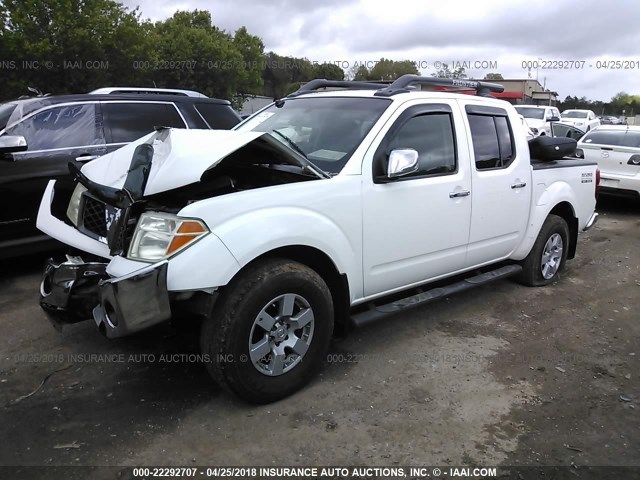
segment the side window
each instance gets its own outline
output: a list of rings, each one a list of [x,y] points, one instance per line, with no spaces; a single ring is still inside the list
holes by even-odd
[[[128,103],[107,102],[102,104],[105,126],[111,133],[110,143],[129,143],[152,132],[158,126],[184,128],[185,125],[173,104],[136,102]]]
[[[55,107],[49,108],[30,117],[7,129],[5,135],[13,135],[24,136],[28,145],[28,151],[33,151],[95,145],[103,145],[105,141],[101,121],[97,111],[97,105],[93,103]]]
[[[447,113],[430,113],[411,118],[402,125],[391,140],[388,150],[408,148],[415,149],[419,155],[419,170],[407,177],[456,172],[456,152],[453,128],[453,123],[451,115]]]
[[[230,107],[223,105],[208,103],[198,103],[193,105],[207,123],[211,129],[229,129],[233,127],[239,122],[239,118]]]
[[[514,160],[514,145],[512,133],[507,116],[501,116],[468,114],[468,118],[472,135],[472,139],[475,155],[476,169],[481,170],[499,168],[505,168]]]

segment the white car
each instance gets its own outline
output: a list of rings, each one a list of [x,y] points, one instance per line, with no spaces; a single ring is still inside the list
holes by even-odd
[[[640,126],[612,125],[605,125],[597,128],[586,134],[578,143],[576,155],[598,163],[601,174],[601,192],[634,198],[640,198]]]
[[[592,110],[571,109],[563,111],[561,115],[561,119],[563,123],[570,124],[581,130],[588,132],[592,129],[601,125],[601,121]]]
[[[551,135],[551,130],[550,123],[553,121],[560,121],[560,111],[555,107],[549,106],[527,105],[518,105],[514,107],[518,113],[524,117],[528,125],[536,135]]]
[[[92,319],[107,337],[119,337],[155,325],[185,311],[202,316],[201,346],[203,359],[213,378],[246,400],[259,403],[275,401],[301,388],[323,364],[333,332],[379,320],[402,321],[390,315],[514,274],[526,285],[541,286],[555,282],[566,260],[574,257],[579,233],[595,223],[596,163],[561,157],[576,150],[569,139],[538,137],[528,143],[519,115],[509,103],[485,96],[503,87],[479,82],[404,75],[390,85],[316,80],[251,116],[232,131],[161,129],[75,170],[76,185],[50,181],[42,201],[37,224],[43,232],[89,254],[47,264],[41,285],[41,307],[57,322]],[[474,88],[478,95],[410,90],[414,83]],[[315,91],[326,86],[342,86],[344,91]],[[532,160],[529,147],[536,146],[538,158]]]

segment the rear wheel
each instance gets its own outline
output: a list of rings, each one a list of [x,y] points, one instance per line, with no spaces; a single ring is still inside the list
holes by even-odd
[[[543,225],[531,251],[522,263],[523,270],[518,279],[524,284],[530,286],[544,286],[556,280],[566,261],[568,250],[568,245],[569,231],[567,223],[563,218],[556,215],[549,215]]]
[[[330,292],[324,281],[315,271],[299,263],[282,259],[268,259],[240,273],[222,293],[218,303],[203,324],[201,336],[201,348],[207,359],[207,368],[214,379],[245,400],[254,403],[269,403],[290,395],[308,382],[321,366],[328,350],[333,328],[333,305]]]

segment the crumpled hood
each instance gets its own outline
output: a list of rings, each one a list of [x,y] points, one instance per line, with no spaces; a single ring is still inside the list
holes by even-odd
[[[265,134],[265,132],[213,130],[161,129],[139,139],[111,153],[105,155],[83,166],[81,172],[93,182],[118,189],[123,188],[136,147],[145,143],[150,144],[153,148],[152,162],[144,192],[145,196],[151,195],[200,181],[204,172],[218,164],[227,156]]]

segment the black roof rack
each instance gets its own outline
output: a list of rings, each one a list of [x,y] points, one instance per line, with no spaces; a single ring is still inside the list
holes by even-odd
[[[353,81],[327,80],[325,79],[315,79],[310,81],[302,86],[296,91],[286,96],[290,98],[313,92],[321,88],[332,87],[337,87],[349,89],[370,90],[377,90],[384,87],[385,84],[371,82]]]
[[[426,77],[410,74],[406,74],[399,78],[386,88],[380,89],[374,94],[377,96],[391,96],[400,93],[405,93],[410,91],[408,87],[414,84],[461,88],[462,89],[471,89],[476,91],[476,95],[481,96],[491,96],[489,92],[504,92],[504,86],[498,84],[472,80]]]
[[[465,90],[471,89],[476,91],[476,95],[481,96],[491,96],[489,92],[504,92],[504,87],[498,84],[473,80],[439,78],[433,77],[426,77],[410,74],[406,74],[389,84],[381,83],[354,81],[344,81],[320,79],[313,80],[303,85],[296,91],[286,96],[290,98],[309,93],[322,88],[331,87],[336,87],[349,89],[368,90],[377,90],[375,96],[391,96],[396,94],[410,92],[409,86],[416,84],[458,88]]]

